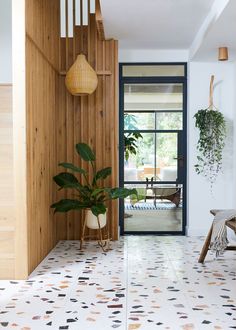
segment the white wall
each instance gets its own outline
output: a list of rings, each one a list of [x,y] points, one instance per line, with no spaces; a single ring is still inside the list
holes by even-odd
[[[234,68],[233,73],[235,78],[234,87],[234,92],[233,90],[234,96],[234,147],[236,147],[236,115],[236,62],[234,62]],[[233,183],[235,195],[236,195],[236,159],[234,159],[234,179]],[[234,196],[234,201],[235,199],[234,206],[236,209],[236,196]],[[236,154],[236,149],[235,152]]]
[[[209,214],[209,210],[215,208],[232,208],[236,207],[235,184],[235,167],[236,167],[234,146],[235,134],[233,128],[235,117],[235,64],[228,62],[201,63],[197,62],[190,62],[188,69],[188,216],[187,233],[190,235],[205,235],[209,229],[212,219]],[[198,110],[208,107],[210,75],[215,74],[214,103],[216,106],[224,115],[227,121],[227,131],[228,135],[224,152],[223,171],[219,176],[211,194],[209,184],[204,178],[196,174],[194,168],[196,161],[196,146],[198,134],[193,117]]]
[[[233,128],[236,118],[236,102],[235,98],[236,82],[236,63],[228,62],[188,62],[188,161],[187,167],[188,187],[187,193],[188,197],[187,228],[187,234],[192,236],[199,235],[206,235],[209,229],[212,219],[209,210],[213,208],[236,208],[236,152],[235,148],[236,142],[236,133]],[[217,107],[224,114],[227,121],[228,136],[224,154],[223,173],[219,175],[213,190],[213,194],[211,194],[209,183],[202,177],[195,173],[194,166],[196,163],[196,146],[198,134],[193,116],[199,109],[208,107],[210,78],[213,73],[215,75],[214,102]],[[187,62],[188,60],[188,51],[184,50],[151,50],[119,49],[119,62]]]
[[[11,0],[0,0],[0,83],[11,83],[12,81],[12,29],[11,25],[12,21],[11,4]]]
[[[119,62],[187,62],[188,60],[188,56],[189,52],[188,50],[180,49],[170,49],[166,50],[162,49],[158,50],[159,49],[119,49]]]

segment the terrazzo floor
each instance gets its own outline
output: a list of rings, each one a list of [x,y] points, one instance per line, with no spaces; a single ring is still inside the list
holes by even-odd
[[[204,265],[198,264],[197,260],[203,240],[198,238],[145,236],[129,236],[111,244],[112,250],[107,253],[103,253],[94,242],[86,243],[84,250],[79,251],[79,241],[61,241],[42,263],[37,268],[27,281],[0,281],[0,329],[9,329],[34,330],[43,329],[96,330],[117,329],[121,330],[148,329],[199,330],[210,329],[219,330],[236,329],[236,252],[226,252],[223,258],[215,260],[213,255],[209,254]]]

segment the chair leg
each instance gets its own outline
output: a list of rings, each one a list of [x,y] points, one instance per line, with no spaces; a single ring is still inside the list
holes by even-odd
[[[199,263],[203,263],[207,254],[211,240],[212,233],[213,227],[213,225],[211,225],[211,227],[209,231],[203,246],[201,252],[200,256],[198,260]]]

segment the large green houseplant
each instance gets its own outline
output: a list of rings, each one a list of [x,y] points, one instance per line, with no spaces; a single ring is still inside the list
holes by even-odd
[[[226,129],[226,125],[225,120],[223,114],[216,109],[216,110],[209,108],[200,110],[194,115],[195,121],[196,119],[195,125],[199,130],[199,138],[197,144],[198,155],[197,156],[197,164],[195,165],[195,169],[197,174],[202,174],[210,183],[212,187],[222,167],[222,155],[223,149],[225,145]]]
[[[83,143],[78,143],[76,146],[76,151],[83,160],[89,163],[92,169],[93,176],[90,180],[88,173],[85,169],[78,167],[71,163],[61,163],[58,165],[68,170],[74,172],[74,174],[69,172],[62,172],[52,178],[61,189],[74,189],[76,193],[74,199],[62,199],[50,206],[56,211],[54,212],[67,212],[71,210],[85,210],[91,213],[89,214],[97,220],[100,216],[101,221],[105,218],[100,215],[106,214],[106,203],[110,200],[114,200],[120,198],[124,198],[137,193],[136,189],[131,189],[115,187],[116,188],[105,187],[104,181],[111,173],[112,170],[110,166],[97,171],[96,166],[96,159],[95,154],[87,144]],[[105,224],[101,224],[102,228]],[[78,179],[77,175],[81,176]],[[82,176],[84,180],[81,180]]]

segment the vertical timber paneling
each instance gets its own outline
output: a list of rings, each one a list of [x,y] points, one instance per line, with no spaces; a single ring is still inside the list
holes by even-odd
[[[71,196],[72,192],[59,192],[51,177],[60,171],[58,163],[63,161],[74,162],[88,169],[88,164],[82,161],[75,152],[75,144],[79,142],[88,143],[95,151],[97,155],[97,169],[108,166],[112,166],[112,176],[104,182],[106,186],[118,186],[118,104],[117,100],[118,76],[117,42],[113,40],[100,40],[98,34],[95,14],[91,14],[89,18],[89,25],[82,28],[78,26],[74,26],[74,38],[60,38],[60,0],[13,0],[13,135],[13,152],[15,199],[15,223],[12,215],[12,221],[7,222],[10,234],[15,231],[15,235],[12,242],[15,242],[15,258],[6,271],[8,278],[13,277],[20,279],[26,278],[56,244],[59,239],[79,239],[83,214],[78,212],[53,215],[50,204],[62,197]],[[90,63],[97,72],[99,81],[97,91],[88,97],[74,97],[67,92],[65,85],[65,73],[73,63],[77,55],[81,52],[85,53]],[[112,238],[117,240],[118,228],[118,214],[117,201],[108,204],[108,224]],[[14,257],[14,250],[6,250],[10,259]]]
[[[26,122],[27,168],[27,196],[28,240],[28,273],[32,271],[56,244],[56,217],[54,217],[50,206],[56,197],[56,191],[52,178],[55,174],[57,170],[57,142],[60,146],[65,143],[62,129],[59,142],[56,138],[56,134],[64,124],[63,116],[58,106],[59,102],[59,33],[60,29],[59,4],[59,0],[26,0]],[[61,121],[57,127],[59,117]]]
[[[98,76],[98,86],[96,92],[89,96],[77,97],[72,97],[66,90],[64,83],[64,78],[61,82],[61,87],[64,93],[66,100],[66,111],[67,116],[65,130],[67,151],[66,158],[62,151],[60,157],[60,161],[72,161],[88,170],[91,177],[91,173],[86,162],[80,160],[75,151],[75,143],[82,142],[88,143],[95,151],[97,156],[97,170],[108,166],[112,166],[112,176],[104,182],[106,186],[118,186],[118,79],[118,52],[117,41],[113,40],[100,40],[97,28],[95,14],[90,14],[89,19],[89,25],[81,27],[77,26],[74,27],[74,38],[73,43],[71,38],[62,38],[60,44],[61,54],[61,72],[67,71],[79,53],[83,53],[87,56],[88,61],[97,72]],[[84,215],[82,212],[71,212],[58,222],[57,231],[57,239],[61,239],[65,238],[65,227],[67,230],[66,235],[67,239],[80,239],[81,221]],[[118,203],[116,201],[108,203],[108,225],[110,233],[113,239],[118,239]],[[70,196],[71,192],[67,192],[67,196]]]
[[[59,111],[59,96],[60,88],[59,59],[60,15],[59,0],[13,0],[13,138],[14,189],[15,201],[15,278],[20,279],[26,278],[56,244],[56,218],[49,206],[56,198],[56,190],[52,180],[53,175],[57,172],[57,132],[64,124],[62,115]],[[57,118],[62,118],[59,124]],[[61,143],[65,145],[65,140]]]
[[[0,84],[0,162],[1,166],[0,175],[0,279],[5,279],[7,278],[14,279],[15,275],[15,269],[14,265],[15,261],[15,251],[14,247],[15,235],[15,226],[14,203],[13,167],[13,137],[12,130],[13,132],[12,113],[12,85],[4,85]]]

